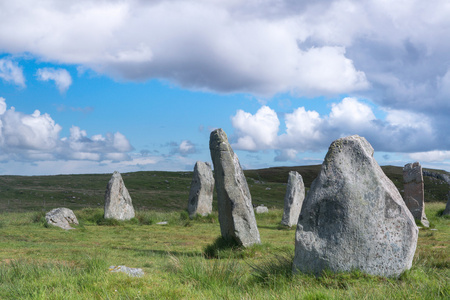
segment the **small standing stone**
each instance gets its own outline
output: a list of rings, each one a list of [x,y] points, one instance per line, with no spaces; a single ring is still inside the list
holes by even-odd
[[[291,227],[297,224],[299,215],[300,213],[305,196],[305,189],[302,177],[298,172],[294,171],[290,171],[289,174],[286,192],[284,200],[284,211],[281,223],[283,225]]]
[[[446,206],[446,207],[443,213],[443,216],[450,215],[450,192],[448,196],[448,200]]]
[[[403,169],[404,189],[404,200],[407,206],[414,218],[422,223],[424,227],[429,227],[429,222],[426,217],[425,213],[424,190],[424,183],[423,179],[422,168],[419,162],[411,163],[405,165]]]
[[[396,277],[411,267],[418,240],[418,229],[411,214],[396,187],[384,173],[373,157],[374,149],[364,138],[355,135],[334,141],[328,151],[319,174],[312,184],[303,204],[297,226],[295,242],[295,255],[292,270],[318,274],[325,270],[336,272],[351,271],[357,269],[372,275]]]
[[[135,212],[132,204],[132,200],[121,176],[119,172],[115,171],[112,176],[107,186],[105,196],[104,219],[128,220],[135,216]]]
[[[48,224],[59,227],[66,230],[75,229],[69,225],[72,224],[78,225],[79,224],[77,219],[73,211],[67,208],[56,208],[47,213],[45,217]]]
[[[204,216],[211,214],[212,210],[212,206],[214,187],[214,179],[210,163],[198,161],[195,164],[193,176],[191,183],[188,205],[188,212],[190,217],[193,218],[197,214]]]
[[[210,139],[210,150],[215,172],[214,171],[218,201],[219,222],[223,239],[232,239],[245,247],[255,244],[261,243],[260,237],[255,218],[250,192],[243,172],[237,156],[232,149],[228,141],[226,133],[222,129],[218,129],[211,132]]]

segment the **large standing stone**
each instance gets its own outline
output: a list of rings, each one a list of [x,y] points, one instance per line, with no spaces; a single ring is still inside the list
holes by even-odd
[[[407,206],[414,218],[422,223],[425,227],[429,227],[429,223],[426,217],[425,213],[424,190],[424,183],[423,179],[422,168],[418,161],[414,163],[410,163],[405,165],[403,169],[404,189],[404,200]]]
[[[78,225],[79,224],[77,219],[73,211],[67,208],[56,208],[47,213],[45,217],[48,224],[59,227],[66,230],[75,229],[69,225],[72,224]]]
[[[198,161],[195,164],[193,176],[191,183],[188,205],[188,213],[191,218],[198,214],[205,216],[212,213],[212,206],[214,186],[214,179],[210,163]]]
[[[327,269],[334,272],[347,271],[358,269],[368,274],[395,277],[411,267],[418,239],[418,229],[398,190],[383,172],[373,157],[374,150],[365,138],[355,135],[334,141],[328,151],[319,174],[312,184],[302,207],[297,226],[293,269],[318,274]]]
[[[105,196],[104,219],[128,220],[135,216],[135,212],[132,204],[132,200],[121,176],[119,172],[115,171],[112,176],[107,186]]]
[[[281,223],[283,225],[291,227],[297,224],[302,205],[305,197],[305,189],[302,177],[298,172],[294,171],[289,172],[287,187],[285,196],[284,201],[284,211]]]
[[[251,197],[247,183],[237,156],[232,149],[228,141],[226,133],[222,129],[218,129],[211,132],[210,139],[210,150],[215,172],[214,171],[218,201],[218,205],[219,219],[222,237],[226,239],[233,239],[237,242],[245,247],[255,244],[260,243],[260,237],[255,218],[255,215],[253,210]]]

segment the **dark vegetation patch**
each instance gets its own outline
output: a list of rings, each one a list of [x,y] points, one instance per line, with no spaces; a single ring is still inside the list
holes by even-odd
[[[33,211],[46,211],[58,207],[66,207],[72,210],[86,208],[103,208],[106,185],[111,178],[111,174],[83,174],[81,175],[30,176],[0,176],[0,192],[2,196],[0,202],[0,211],[14,211],[18,212]],[[155,210],[160,211],[182,211],[186,209],[192,175],[192,172],[175,172],[141,171],[142,172],[123,173],[122,176],[133,200],[133,205],[137,211]],[[320,171],[321,165],[311,165],[313,166],[281,167],[244,171],[252,196],[253,205],[263,204],[270,208],[283,208],[288,176],[289,171],[298,171],[302,176],[307,190]],[[424,176],[426,202],[446,202],[449,191],[449,186],[446,182],[430,176]],[[402,167],[385,166],[382,169],[402,193],[403,187]],[[444,171],[426,169],[430,172],[449,174]],[[149,224],[150,220],[140,219],[140,223]],[[217,209],[216,201],[213,201],[213,210]]]

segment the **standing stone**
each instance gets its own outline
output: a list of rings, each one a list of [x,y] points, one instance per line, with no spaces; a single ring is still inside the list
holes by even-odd
[[[115,171],[112,176],[108,183],[105,195],[105,199],[104,216],[105,219],[128,220],[135,216],[135,212],[132,204],[132,200],[130,196],[122,178],[119,172]]]
[[[212,206],[214,186],[214,179],[210,163],[198,161],[195,164],[193,176],[190,188],[189,200],[188,205],[188,213],[191,218],[198,214],[205,216],[212,213]]]
[[[411,267],[418,239],[418,229],[411,214],[394,184],[384,173],[373,157],[374,149],[364,138],[355,135],[334,141],[329,148],[318,177],[314,180],[303,204],[297,226],[293,270],[319,274],[325,269],[334,272],[349,271],[357,269],[369,274],[382,276],[395,277]]]
[[[414,163],[410,163],[405,165],[403,169],[404,189],[404,200],[408,208],[415,219],[421,222],[424,227],[429,227],[429,222],[426,217],[425,213],[424,190],[424,183],[423,179],[422,168],[418,161]]]
[[[450,192],[448,195],[448,199],[445,210],[444,210],[442,215],[444,216],[449,215],[450,215]]]
[[[286,192],[284,200],[284,211],[281,223],[283,225],[291,227],[297,224],[299,216],[305,196],[305,189],[302,177],[298,172],[294,171],[290,171],[289,174]]]
[[[46,214],[45,218],[48,224],[51,225],[59,227],[66,230],[75,229],[69,225],[72,224],[78,225],[79,224],[77,219],[73,211],[67,208],[55,208]]]
[[[251,197],[247,182],[237,156],[232,149],[228,141],[226,133],[222,129],[218,129],[211,132],[210,139],[210,150],[215,172],[214,171],[218,201],[218,205],[219,219],[222,237],[225,239],[232,239],[245,247],[255,244],[261,243],[253,209]]]

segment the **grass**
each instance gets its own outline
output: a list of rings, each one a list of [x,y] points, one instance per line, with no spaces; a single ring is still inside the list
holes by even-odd
[[[217,212],[205,217],[199,216],[189,220],[186,208],[192,172],[141,172],[122,174],[136,209],[136,217],[126,222],[103,219],[103,194],[111,174],[44,176],[0,176],[0,285],[0,299],[399,299],[448,299],[450,295],[450,217],[441,217],[449,186],[432,178],[425,178],[426,214],[431,226],[420,230],[418,244],[412,268],[397,279],[369,276],[358,271],[335,274],[325,272],[319,277],[291,272],[294,249],[295,230],[280,225],[287,177],[290,170],[299,170],[308,188],[321,166],[245,170],[254,204],[268,205],[270,212],[266,214],[257,214],[256,219],[263,244],[243,248],[221,238]],[[46,224],[45,211],[63,206],[73,209],[80,223],[76,230],[66,231]],[[121,273],[110,273],[107,268],[112,265],[143,268],[145,275],[141,278],[133,278]],[[401,191],[403,187],[401,168],[388,166],[382,168]],[[165,220],[168,225],[158,225]]]
[[[256,215],[262,243],[246,249],[227,244],[219,238],[220,230],[216,213],[208,217],[200,217],[190,220],[185,212],[160,212],[138,211],[135,220],[113,224],[98,222],[102,209],[84,209],[75,211],[80,223],[76,230],[66,231],[53,226],[45,227],[41,212],[7,213],[0,214],[1,225],[0,250],[0,299],[206,299],[387,299],[448,299],[450,295],[450,270],[449,261],[450,219],[439,215],[444,203],[430,203],[426,208],[432,228],[420,230],[418,245],[412,268],[397,279],[370,276],[357,271],[337,274],[325,273],[321,277],[290,272],[294,247],[295,230],[278,227],[282,216],[282,210],[272,209],[269,214]],[[121,273],[110,273],[107,268],[111,265],[121,265],[143,268],[145,275],[141,278],[133,278]],[[212,260],[206,253],[209,247],[217,253]],[[168,221],[168,225],[156,225],[161,221]]]

